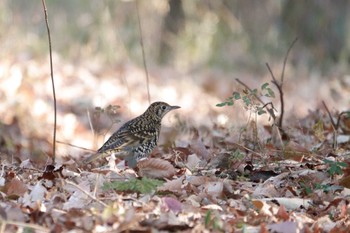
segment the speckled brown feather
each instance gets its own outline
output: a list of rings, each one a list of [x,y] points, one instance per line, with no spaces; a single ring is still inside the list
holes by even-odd
[[[177,106],[170,106],[169,104],[162,102],[155,102],[149,106],[147,110],[141,115],[127,122],[123,125],[114,133],[111,136],[97,152],[97,153],[91,156],[83,162],[88,163],[96,159],[105,157],[114,153],[116,157],[126,160],[129,167],[136,167],[136,163],[141,159],[148,156],[157,145],[159,134],[161,127],[161,120],[170,110],[181,108]]]

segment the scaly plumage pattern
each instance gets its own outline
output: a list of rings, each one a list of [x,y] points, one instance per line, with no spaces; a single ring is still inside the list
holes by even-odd
[[[127,122],[123,125],[114,133],[111,136],[97,152],[97,153],[88,158],[83,162],[88,163],[96,159],[105,157],[114,153],[116,157],[124,159],[127,161],[128,166],[134,168],[139,160],[148,156],[157,145],[158,140],[161,127],[161,123],[162,119],[169,111],[180,108],[179,106],[171,106],[164,102],[156,102],[151,104],[143,114]]]

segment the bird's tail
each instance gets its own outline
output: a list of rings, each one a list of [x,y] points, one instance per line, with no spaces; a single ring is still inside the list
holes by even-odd
[[[111,155],[112,154],[114,154],[116,158],[124,159],[125,157],[129,155],[129,153],[124,151],[114,150],[110,150],[102,152],[98,152],[96,153],[91,155],[85,159],[83,161],[84,164],[87,164],[92,162],[98,159],[101,159]]]
[[[107,155],[104,156],[103,157],[101,153],[96,153],[94,154],[93,154],[83,160],[83,164],[87,164],[92,162],[96,160],[97,159],[106,157]]]

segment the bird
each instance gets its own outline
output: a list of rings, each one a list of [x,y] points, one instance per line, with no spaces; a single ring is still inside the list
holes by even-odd
[[[172,106],[164,102],[153,102],[143,114],[126,122],[116,131],[115,131],[96,153],[84,160],[84,164],[89,163],[99,158],[103,158],[113,154],[118,158],[124,159],[128,167],[134,168],[137,166],[137,162],[144,158],[147,158],[148,156],[157,145],[161,128],[161,122],[164,116],[169,112],[180,107],[178,106]]]

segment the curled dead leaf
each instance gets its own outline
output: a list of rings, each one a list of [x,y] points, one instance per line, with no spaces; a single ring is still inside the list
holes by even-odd
[[[176,193],[180,193],[184,190],[183,189],[182,185],[183,187],[184,176],[182,176],[178,178],[173,180],[169,180],[157,189],[159,190],[157,191],[168,191]]]
[[[169,178],[173,176],[176,172],[175,168],[167,161],[162,159],[156,158],[149,158],[151,159],[144,160],[139,162],[138,164],[139,172],[138,172],[140,176],[143,176],[151,178]]]

